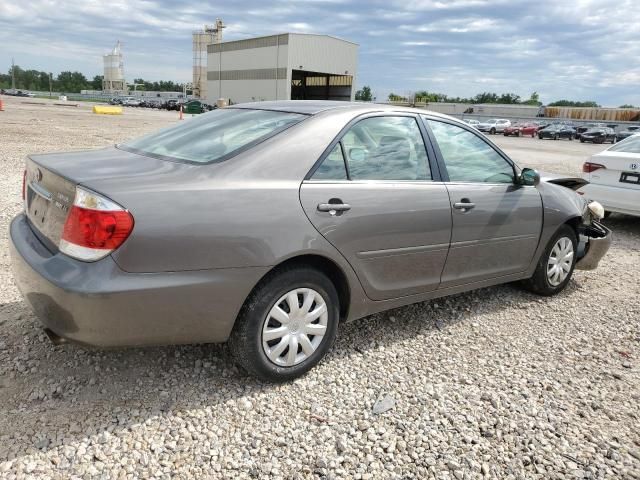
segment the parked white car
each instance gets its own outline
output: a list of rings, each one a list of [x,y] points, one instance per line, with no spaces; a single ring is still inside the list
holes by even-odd
[[[499,133],[503,133],[505,128],[511,126],[511,121],[507,119],[491,119],[480,123],[475,127],[482,132],[487,132],[491,134]]]
[[[122,100],[122,105],[125,106],[130,106],[135,107],[139,106],[141,102],[137,99],[134,97],[124,97]]]
[[[635,134],[599,153],[592,156],[588,161],[583,164],[583,177],[591,183],[580,188],[578,192],[593,200],[600,202],[603,206],[606,212],[616,212],[631,215],[640,216],[640,134]]]
[[[478,126],[480,122],[478,120],[472,119],[464,119],[463,121],[469,125],[477,129]]]

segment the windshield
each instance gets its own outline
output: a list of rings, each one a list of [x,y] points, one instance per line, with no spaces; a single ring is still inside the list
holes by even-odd
[[[269,138],[304,119],[306,115],[274,111],[225,108],[216,110],[151,134],[117,146],[119,148],[141,154],[176,161],[183,161],[195,163],[203,163],[220,162]]]

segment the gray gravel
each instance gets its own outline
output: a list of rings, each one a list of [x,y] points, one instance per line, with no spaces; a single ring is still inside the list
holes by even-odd
[[[278,387],[259,383],[232,367],[225,346],[191,346],[99,351],[73,345],[51,346],[11,280],[6,236],[9,219],[21,209],[20,191],[23,158],[27,153],[104,146],[176,121],[177,113],[131,110],[121,117],[93,116],[86,107],[72,108],[25,105],[10,99],[0,117],[1,174],[0,254],[0,475],[4,478],[356,478],[542,479],[559,478],[640,478],[640,219],[614,215],[609,222],[616,236],[604,265],[596,272],[577,272],[567,290],[555,298],[539,298],[510,286],[500,286],[399,309],[341,326],[338,342],[325,362],[301,379]],[[535,157],[536,140],[514,139],[532,146],[529,155]],[[576,149],[574,141],[553,148]]]

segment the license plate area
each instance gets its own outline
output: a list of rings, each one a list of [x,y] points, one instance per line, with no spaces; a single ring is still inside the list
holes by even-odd
[[[622,172],[619,181],[622,183],[627,183],[636,185],[640,185],[640,173],[624,172]]]
[[[51,205],[51,194],[40,186],[35,188],[31,185],[28,184],[26,194],[26,208],[28,217],[34,225],[40,228],[45,224],[48,217],[49,209]]]

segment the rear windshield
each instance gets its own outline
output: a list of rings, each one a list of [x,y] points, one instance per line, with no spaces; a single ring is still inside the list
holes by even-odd
[[[300,114],[274,111],[225,108],[212,111],[170,127],[120,145],[117,147],[133,152],[175,161],[183,161],[193,163],[209,163],[223,161],[271,137],[307,117]]]
[[[625,153],[640,153],[640,135],[634,136],[621,141],[609,148],[610,151],[615,151]]]

